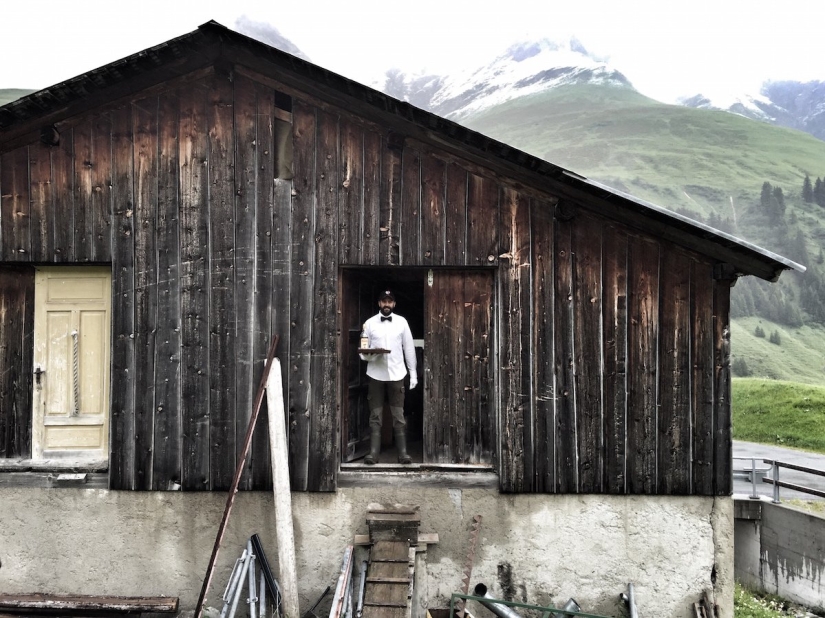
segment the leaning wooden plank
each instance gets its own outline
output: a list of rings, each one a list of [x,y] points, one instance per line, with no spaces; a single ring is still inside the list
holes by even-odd
[[[283,390],[280,362],[276,357],[273,361],[266,387],[273,483],[274,503],[276,526],[276,537],[278,549],[278,581],[281,587],[283,610],[286,617],[296,618],[299,614],[298,590],[290,484]]]
[[[269,375],[276,353],[278,342],[278,336],[274,335],[267,356],[267,360],[255,400],[254,408],[238,459],[234,475],[230,486],[224,511],[218,530],[215,542],[206,573],[193,616],[196,618],[200,618],[205,600],[210,586],[220,548],[243,471],[246,457],[251,444],[256,422],[261,408]]]
[[[177,612],[179,601],[178,597],[136,597],[114,596],[70,595],[59,595],[35,593],[33,594],[0,594],[0,609],[7,610],[36,610],[63,611],[101,611],[121,613],[138,613],[142,612],[165,613],[173,613]]]

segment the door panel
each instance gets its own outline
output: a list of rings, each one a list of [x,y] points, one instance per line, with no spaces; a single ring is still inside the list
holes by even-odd
[[[486,271],[434,271],[432,285],[425,287],[425,327],[424,394],[424,461],[435,463],[488,464],[493,463],[494,419],[490,395],[492,373],[489,366],[492,320],[493,272]]]
[[[72,457],[101,459],[108,456],[110,335],[111,312],[111,282],[109,269],[94,267],[60,268],[38,268],[35,277],[34,363],[35,377],[33,391],[33,458]]]

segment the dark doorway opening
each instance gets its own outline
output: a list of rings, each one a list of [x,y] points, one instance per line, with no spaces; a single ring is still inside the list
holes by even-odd
[[[424,353],[424,290],[428,273],[427,268],[371,268],[344,268],[341,275],[342,295],[342,321],[344,332],[343,368],[342,453],[345,462],[362,460],[369,448],[369,411],[367,403],[366,363],[360,360],[357,350],[364,321],[378,312],[378,294],[385,289],[392,290],[396,298],[395,312],[407,319],[416,345],[419,385],[416,389],[409,390],[409,379],[406,380],[405,413],[407,428],[408,449],[414,463],[422,463],[423,411],[424,406],[423,387]],[[381,463],[396,463],[397,452],[393,443],[392,421],[386,410],[382,426]]]
[[[389,287],[396,297],[396,313],[408,319],[416,347],[419,387],[406,391],[405,408],[409,452],[415,464],[431,466],[492,466],[495,456],[496,431],[492,365],[494,270],[482,268],[442,268],[363,267],[341,269],[342,355],[342,460],[357,464],[366,455],[369,445],[369,411],[367,401],[366,363],[360,360],[357,351],[364,321],[378,312],[378,294]],[[384,436],[379,464],[397,463],[397,452],[392,442],[392,422],[386,409],[382,428]]]

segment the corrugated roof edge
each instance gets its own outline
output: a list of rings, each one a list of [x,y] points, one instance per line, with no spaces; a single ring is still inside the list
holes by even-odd
[[[349,96],[356,97],[374,107],[442,134],[444,138],[518,166],[527,171],[570,186],[579,186],[592,193],[595,188],[611,201],[618,201],[621,207],[665,223],[698,239],[712,242],[733,252],[747,254],[768,268],[769,273],[744,268],[741,274],[752,274],[774,281],[784,269],[805,272],[805,266],[748,242],[657,205],[585,177],[441,117],[414,106],[232,30],[212,20],[201,25],[198,29],[31,94],[0,107],[0,130],[25,122],[55,111],[94,92],[100,92],[115,84],[181,56],[178,45],[193,48],[199,44],[210,44],[216,41],[209,36],[215,34],[220,41],[229,40],[252,46],[301,74],[317,80]]]

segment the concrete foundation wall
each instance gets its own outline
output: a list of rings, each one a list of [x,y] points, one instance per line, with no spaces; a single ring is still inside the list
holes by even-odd
[[[735,520],[735,562],[736,578],[744,584],[754,589],[768,592],[815,609],[822,609],[825,605],[825,586],[822,578],[825,567],[825,518],[787,506],[763,502],[761,506],[761,519],[751,521]]]
[[[484,581],[496,597],[557,606],[573,596],[585,611],[613,616],[623,615],[618,598],[628,582],[634,582],[640,617],[692,617],[692,605],[706,589],[712,590],[725,618],[732,617],[733,577],[733,501],[729,498],[683,497],[504,495],[490,489],[373,487],[341,489],[334,494],[292,494],[302,612],[338,575],[343,550],[356,533],[367,533],[365,518],[369,504],[416,504],[421,506],[421,532],[438,532],[441,541],[426,551],[426,570],[424,603],[434,607],[448,605],[451,592],[459,591],[473,515],[484,516],[471,584]],[[127,492],[81,489],[20,489],[0,489],[0,591],[95,594],[180,596],[183,614],[192,614],[225,502],[225,494]],[[252,492],[237,495],[208,605],[217,605],[232,565],[250,534],[259,533],[271,562],[277,560],[271,494]]]

